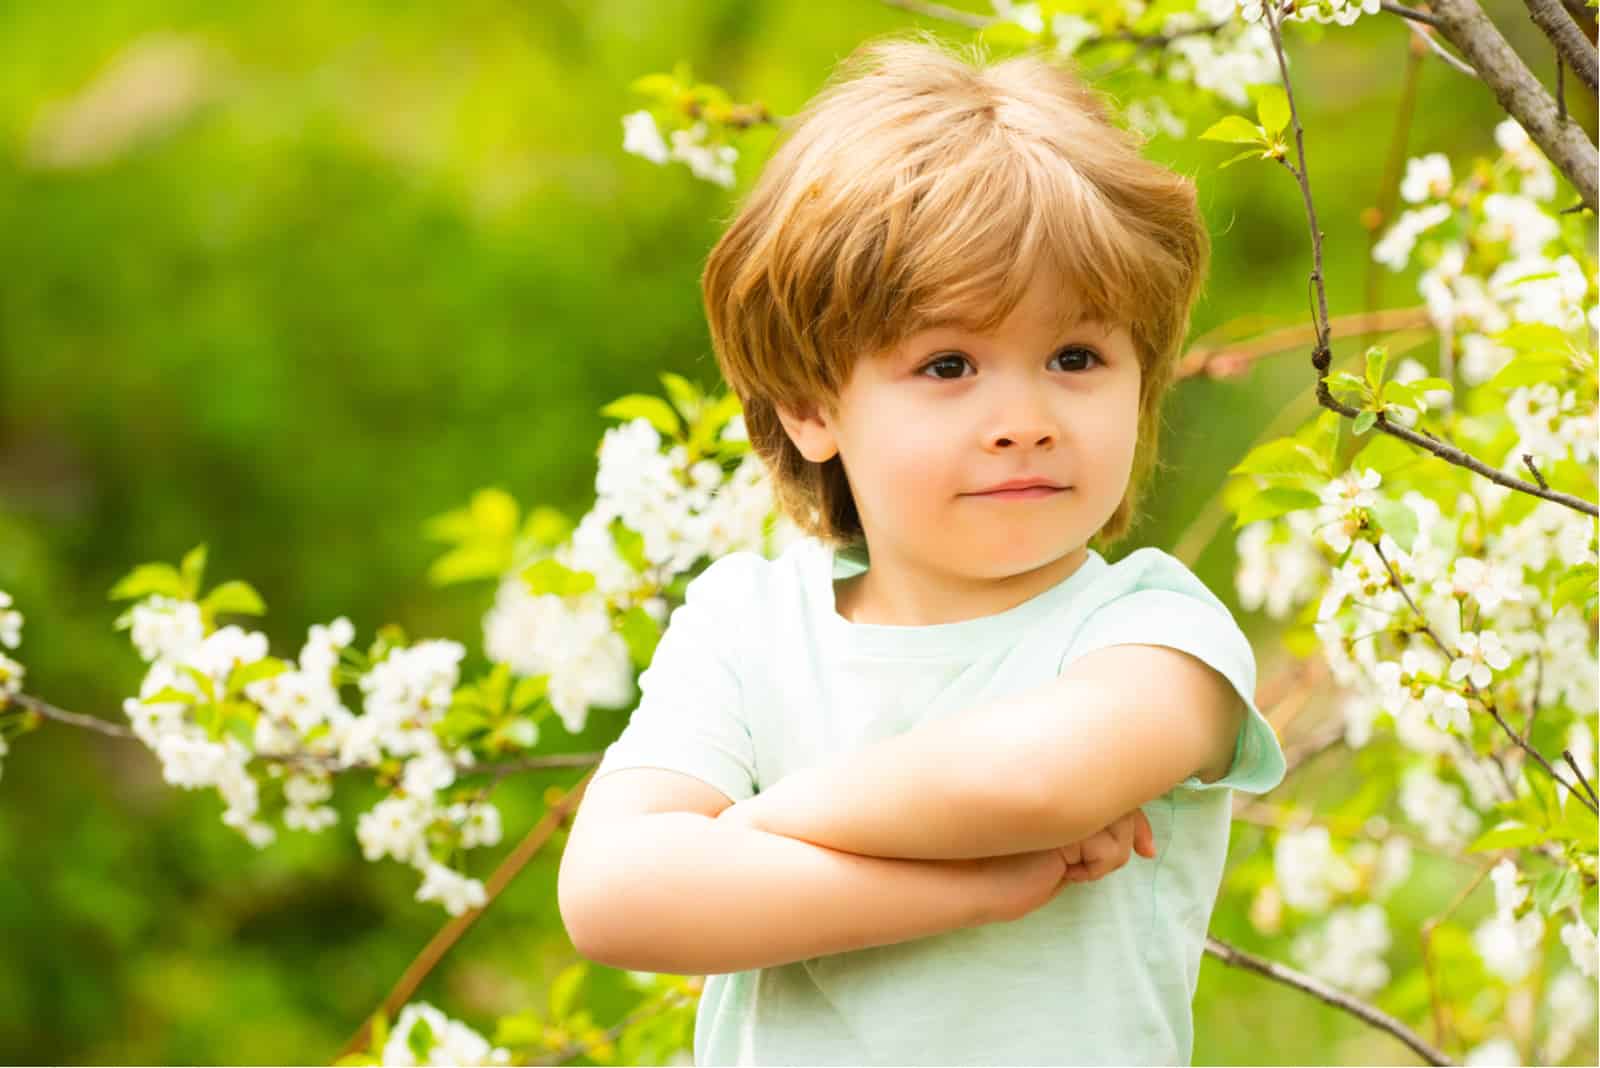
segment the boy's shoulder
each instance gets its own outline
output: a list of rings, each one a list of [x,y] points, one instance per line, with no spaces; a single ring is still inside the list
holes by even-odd
[[[1087,600],[1101,603],[1147,590],[1164,590],[1196,597],[1226,611],[1224,603],[1186,563],[1158,547],[1147,546],[1137,549],[1107,566],[1089,590]]]

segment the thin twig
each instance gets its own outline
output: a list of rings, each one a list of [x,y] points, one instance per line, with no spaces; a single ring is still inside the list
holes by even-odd
[[[1524,453],[1520,455],[1525,465],[1533,475],[1539,486],[1543,489],[1548,489],[1548,485],[1546,481],[1535,465],[1535,461],[1531,454]]]
[[[1317,335],[1311,361],[1319,374],[1316,397],[1322,406],[1352,419],[1361,412],[1334,399],[1325,380],[1331,363],[1328,306],[1323,274],[1322,235],[1318,223],[1308,175],[1303,133],[1288,73],[1276,7],[1269,3],[1263,9],[1280,69],[1295,137],[1297,165],[1282,157],[1278,160],[1295,178],[1300,187],[1311,231],[1313,267],[1309,280],[1315,297],[1313,315]],[[1561,504],[1591,516],[1600,517],[1600,507],[1575,496],[1550,490],[1509,476],[1425,432],[1419,433],[1390,422],[1380,411],[1374,425],[1382,431],[1432,453],[1448,462],[1467,468],[1499,485]],[[1442,4],[1470,5],[1473,0],[1437,0]]]
[[[485,904],[451,919],[435,934],[406,969],[375,1012],[368,1015],[334,1060],[363,1049],[367,1044],[372,1018],[380,1010],[391,1020],[411,998],[423,981],[443,957],[490,906],[510,882],[540,850],[579,803],[592,775],[592,771],[576,785],[533,826],[518,844],[500,863],[485,884]]]
[[[1466,684],[1472,696],[1482,704],[1500,726],[1506,735],[1543,767],[1553,780],[1566,787],[1582,804],[1600,814],[1600,808],[1573,785],[1559,775],[1553,767],[1533,746],[1522,739],[1504,720],[1494,702],[1468,678]],[[1385,567],[1393,584],[1418,618],[1420,631],[1428,636],[1440,650],[1453,661],[1458,658],[1458,653],[1441,640],[1423,613],[1412,598],[1407,588],[1383,552],[1381,546],[1373,542],[1374,551]]]
[[[1451,1065],[1455,1063],[1395,1018],[1368,1004],[1337,990],[1317,979],[1280,963],[1256,956],[1208,935],[1206,941],[1206,952],[1229,965],[1246,969],[1314,996],[1328,1004],[1341,1009],[1377,1028],[1392,1034],[1429,1063],[1435,1065]]]
[[[1474,79],[1481,81],[1480,76],[1471,66],[1447,51],[1441,46],[1430,31],[1416,24],[1408,24],[1408,28],[1416,39],[1420,39],[1430,50],[1444,61],[1449,67]]]
[[[75,713],[60,709],[42,700],[20,692],[9,700],[48,719],[125,740],[138,738],[131,729],[96,717]]]
[[[1381,9],[1409,20],[1431,26],[1437,26],[1437,21],[1431,14],[1395,3],[1390,0],[1381,0]]]
[[[1494,866],[1496,861],[1490,860],[1481,864],[1476,875],[1456,896],[1443,912],[1423,922],[1420,937],[1425,974],[1428,982],[1434,1022],[1434,1040],[1441,1043],[1445,1041],[1446,1018],[1445,1009],[1439,994],[1439,987],[1433,966],[1431,942],[1434,930],[1454,913]]]
[[[1580,767],[1573,756],[1571,750],[1563,749],[1562,754],[1568,764],[1577,776],[1592,800],[1600,801],[1596,796],[1595,790],[1583,773]]]

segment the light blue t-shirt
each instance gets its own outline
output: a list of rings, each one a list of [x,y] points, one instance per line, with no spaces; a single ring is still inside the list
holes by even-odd
[[[1255,703],[1256,665],[1251,645],[1222,602],[1179,560],[1156,548],[1140,548],[1112,565],[1092,548],[1077,571],[1053,587],[1000,614],[929,626],[860,624],[836,613],[834,582],[870,566],[864,550],[834,550],[821,541],[802,536],[773,559],[745,550],[718,559],[691,582],[640,682],[641,700],[620,737],[606,750],[595,777],[627,767],[662,767],[698,777],[738,802],[790,774],[943,715],[1048,683],[1079,655],[1119,643],[1161,644],[1189,652],[1231,681],[1249,708],[1230,771],[1212,784],[1193,777],[1143,807],[1159,849],[1094,882],[1072,885],[1022,919],[748,971],[708,975],[696,1014],[695,1065],[966,1065],[1189,1064],[1193,1050],[1192,1006],[1207,929],[1220,885],[1230,829],[1232,790],[1264,793],[1285,774],[1284,752]]]

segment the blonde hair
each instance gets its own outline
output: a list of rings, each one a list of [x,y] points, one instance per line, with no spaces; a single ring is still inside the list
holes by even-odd
[[[1192,181],[1142,157],[1139,137],[1112,123],[1110,105],[1073,73],[1033,51],[991,62],[978,43],[963,49],[919,31],[867,41],[846,58],[820,92],[788,122],[755,185],[710,253],[700,282],[712,340],[722,374],[741,402],[750,445],[768,470],[779,508],[805,532],[839,547],[862,542],[865,534],[838,454],[821,464],[806,460],[791,442],[775,411],[835,413],[838,396],[861,355],[884,351],[932,324],[954,322],[985,333],[997,327],[1020,301],[1037,266],[1049,264],[1081,295],[1082,307],[1062,309],[1063,326],[1084,318],[1127,326],[1142,366],[1138,442],[1125,498],[1095,537],[1104,548],[1122,537],[1133,523],[1142,486],[1156,467],[1161,400],[1170,385],[1209,262],[1210,244]]]

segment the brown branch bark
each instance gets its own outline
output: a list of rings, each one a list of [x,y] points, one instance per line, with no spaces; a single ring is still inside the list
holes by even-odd
[[[1584,205],[1594,214],[1600,197],[1600,153],[1577,122],[1559,117],[1557,104],[1474,0],[1431,0],[1439,31],[1462,55],[1494,93],[1502,108],[1525,129],[1530,137],[1579,192]]]
[[[1600,64],[1596,48],[1567,14],[1557,0],[1524,0],[1532,20],[1553,44],[1559,55],[1592,92],[1597,91],[1597,68]]]
[[[1392,1034],[1431,1065],[1452,1065],[1456,1063],[1393,1017],[1310,976],[1280,963],[1256,956],[1208,935],[1206,943],[1206,952],[1226,964],[1252,971],[1280,983],[1309,994],[1330,1005],[1349,1013],[1374,1027]]]
[[[581,780],[535,825],[500,863],[485,884],[485,904],[449,920],[430,940],[406,969],[379,1007],[391,1021],[410,1000],[423,981],[444,956],[488,908],[511,881],[541,849],[569,815],[575,811],[592,776],[592,772]],[[366,1046],[373,1013],[369,1015],[336,1056],[335,1061]]]

